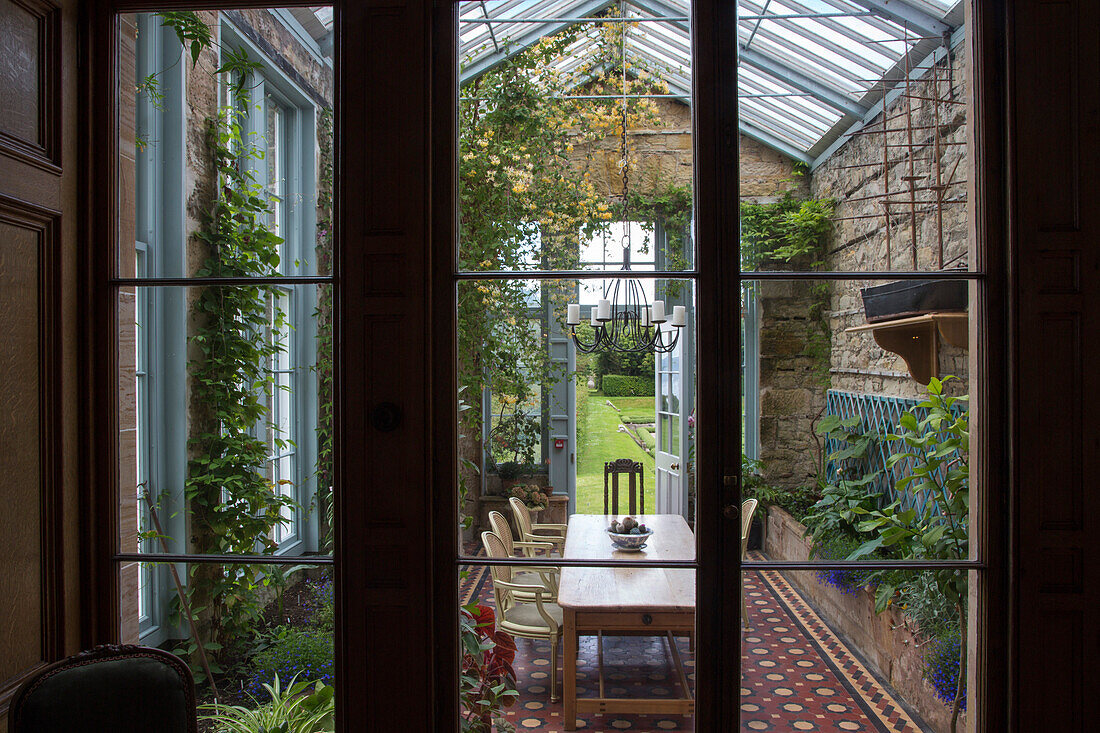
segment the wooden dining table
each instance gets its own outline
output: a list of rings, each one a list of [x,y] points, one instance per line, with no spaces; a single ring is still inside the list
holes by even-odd
[[[694,714],[694,700],[675,641],[676,635],[693,637],[695,616],[695,570],[680,568],[615,568],[568,566],[561,569],[558,602],[563,610],[564,641],[563,654],[563,697],[565,730],[576,730],[577,713]],[[602,635],[635,635],[664,637],[683,693],[680,698],[609,698],[605,692],[602,646]],[[695,538],[685,519],[679,515],[641,515],[636,518],[654,532],[641,552],[620,551],[613,546],[606,531],[615,516],[573,514],[569,520],[563,557],[569,559],[645,561],[664,560],[689,561],[695,559]],[[596,635],[598,639],[599,688],[597,697],[577,698],[577,654],[581,635]]]

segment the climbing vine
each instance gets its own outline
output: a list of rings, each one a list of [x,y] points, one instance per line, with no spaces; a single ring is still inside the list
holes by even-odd
[[[273,535],[291,501],[268,478],[269,436],[277,449],[287,445],[271,422],[269,398],[275,387],[269,364],[287,347],[279,336],[289,330],[285,314],[276,306],[275,287],[267,285],[206,286],[197,290],[192,310],[194,325],[189,341],[194,356],[188,362],[194,416],[185,491],[190,510],[192,551],[201,554],[270,554],[278,547]],[[235,104],[220,109],[216,118],[208,120],[208,146],[217,174],[216,196],[196,237],[208,251],[197,277],[270,277],[278,273],[280,239],[269,227],[269,201],[252,170],[264,153],[242,131],[245,85],[235,85]],[[225,646],[246,632],[262,610],[257,589],[262,581],[260,566],[193,566],[188,589],[193,607],[202,609],[214,650]],[[242,80],[251,74],[252,67],[245,56],[220,70]]]

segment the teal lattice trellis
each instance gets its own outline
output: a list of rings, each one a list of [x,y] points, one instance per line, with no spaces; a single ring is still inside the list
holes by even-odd
[[[826,397],[826,413],[843,419],[858,415],[861,419],[861,432],[883,436],[896,431],[900,416],[907,411],[913,411],[918,421],[927,416],[927,411],[916,407],[921,400],[828,390]],[[913,461],[906,458],[887,470],[886,465],[896,443],[880,439],[872,443],[868,451],[865,464],[860,470],[865,473],[877,471],[881,472],[876,484],[890,502],[900,499],[903,507],[923,510],[927,502],[935,500],[926,492],[899,492],[895,487],[897,480],[911,472]],[[824,446],[826,457],[843,447],[842,442],[828,437]],[[836,480],[836,466],[827,461],[825,474],[831,482]],[[933,504],[933,511],[938,514],[940,509]]]

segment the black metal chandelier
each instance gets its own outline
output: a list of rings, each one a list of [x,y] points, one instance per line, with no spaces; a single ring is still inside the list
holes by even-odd
[[[570,328],[572,339],[578,351],[585,353],[600,351],[615,351],[625,353],[669,353],[677,346],[681,330],[686,324],[686,307],[677,305],[673,307],[670,320],[666,312],[664,301],[656,299],[650,304],[638,279],[616,279],[604,285],[603,296],[592,310],[590,321],[594,334],[591,342],[584,341],[576,332],[580,322],[580,304],[574,303],[567,306],[567,324]],[[629,206],[629,170],[627,140],[627,119],[626,26],[624,22],[621,47],[622,79],[620,165],[622,175],[623,271],[630,271],[631,245]]]

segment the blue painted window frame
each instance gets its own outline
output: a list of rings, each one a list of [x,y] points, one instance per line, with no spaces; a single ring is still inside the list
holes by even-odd
[[[291,80],[223,14],[220,23],[222,53],[244,49],[259,66],[249,81],[250,99],[243,124],[245,135],[253,135],[263,147],[278,155],[286,180],[273,181],[267,160],[255,162],[257,179],[272,196],[281,192],[282,203],[275,206],[279,235],[285,239],[280,248],[279,274],[288,276],[316,274],[317,121],[320,111],[307,93]],[[311,511],[316,495],[317,420],[316,329],[317,285],[300,285],[278,289],[290,327],[284,334],[288,365],[273,363],[270,368],[276,380],[283,380],[290,394],[289,450],[277,450],[273,431],[265,429],[271,455],[269,473],[276,490],[283,490],[282,480],[289,481],[290,496],[298,505],[284,526],[276,529],[275,538],[279,545],[278,554],[294,555],[318,549],[319,527],[317,514]],[[277,138],[269,140],[268,118],[273,111],[283,124]],[[267,395],[274,412],[279,402],[275,389]],[[288,473],[280,459],[291,458]],[[275,338],[270,330],[266,338]]]

